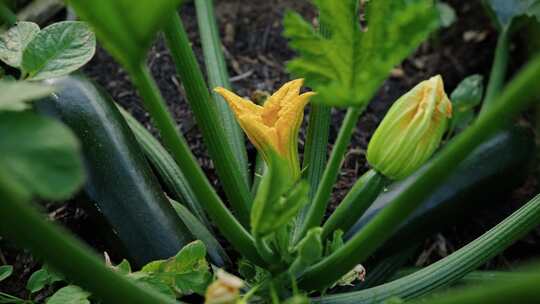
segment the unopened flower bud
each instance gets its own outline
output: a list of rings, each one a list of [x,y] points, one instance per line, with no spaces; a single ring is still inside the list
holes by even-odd
[[[367,157],[368,163],[377,171],[392,179],[397,180],[405,178],[416,170],[427,161],[437,148],[448,125],[448,121],[452,114],[452,105],[445,92],[442,77],[438,75],[420,83],[407,93],[398,99],[392,106],[375,132],[368,146]]]

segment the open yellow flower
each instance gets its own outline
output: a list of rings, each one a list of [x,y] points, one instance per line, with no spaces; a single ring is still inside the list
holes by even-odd
[[[298,178],[300,174],[300,170],[297,147],[299,129],[302,122],[304,107],[315,93],[311,92],[300,94],[300,89],[304,83],[303,79],[298,79],[286,83],[277,91],[267,99],[263,106],[258,105],[249,100],[243,98],[221,87],[214,88],[214,91],[221,95],[228,103],[235,115],[240,125],[247,135],[250,140],[259,151],[267,163],[271,160],[270,153],[275,152],[286,161],[294,178]]]

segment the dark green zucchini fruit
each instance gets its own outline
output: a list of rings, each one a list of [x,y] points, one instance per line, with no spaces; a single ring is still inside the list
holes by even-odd
[[[87,177],[85,191],[97,208],[107,220],[126,250],[126,254],[134,264],[140,266],[150,261],[174,256],[181,248],[191,240],[190,232],[178,216],[161,189],[135,138],[110,97],[98,88],[90,81],[81,76],[70,76],[51,80],[50,84],[58,88],[57,93],[53,96],[38,102],[36,106],[39,111],[61,119],[77,136],[82,144]]]

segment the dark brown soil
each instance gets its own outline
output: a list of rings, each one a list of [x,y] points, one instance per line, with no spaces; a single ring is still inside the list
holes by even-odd
[[[451,92],[462,78],[478,72],[487,78],[493,57],[497,34],[486,17],[479,1],[465,1],[453,0],[448,2],[457,10],[458,20],[454,25],[435,34],[401,65],[395,69],[360,120],[352,140],[333,199],[332,208],[340,201],[357,177],[367,169],[364,157],[366,147],[371,135],[392,102],[416,83],[435,74],[442,74],[447,92]],[[248,1],[232,0],[228,1],[217,1],[217,13],[233,87],[241,95],[249,96],[256,90],[273,91],[290,78],[283,65],[295,55],[287,47],[286,41],[281,35],[281,19],[286,8],[293,8],[314,19],[315,13],[309,1],[277,0],[256,0]],[[162,39],[158,40],[150,52],[148,64],[177,122],[206,173],[219,190],[219,185],[211,162],[207,154],[199,131],[186,102],[181,82],[176,76],[174,65]],[[537,179],[531,176],[517,190],[500,199],[508,202],[497,209],[484,211],[463,225],[450,227],[425,243],[424,250],[418,253],[422,258],[419,264],[424,265],[445,256],[490,228],[533,195],[537,188]],[[85,73],[104,87],[121,104],[125,107],[151,130],[150,120],[126,74],[103,49],[99,48],[92,62],[83,69]],[[4,239],[0,244],[0,264],[5,263],[16,265],[14,278],[0,283],[0,291],[25,297],[24,285],[31,272],[41,267],[28,254],[13,247]],[[51,208],[58,219],[100,252],[107,251],[114,257],[116,253],[93,233],[95,223],[77,200],[59,209]],[[490,263],[490,268],[506,268],[531,257],[540,256],[540,234],[536,232],[516,244]],[[202,65],[202,54],[198,38],[195,11],[191,3],[182,10],[182,16],[197,55]],[[329,143],[334,141],[344,113],[340,110],[334,110]],[[513,59],[518,64],[523,61],[515,50]],[[250,157],[254,156],[254,149],[250,146]]]

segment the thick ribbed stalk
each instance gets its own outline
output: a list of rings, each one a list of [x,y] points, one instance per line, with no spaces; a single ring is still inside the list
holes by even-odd
[[[213,88],[221,86],[230,90],[230,82],[219,36],[219,32],[215,16],[213,4],[213,0],[195,0],[196,11],[201,43],[203,51],[209,86]],[[212,96],[218,110],[217,113],[220,118],[220,124],[223,128],[228,141],[232,147],[233,153],[237,158],[238,162],[241,166],[241,171],[246,181],[250,181],[249,174],[247,156],[244,137],[242,132],[233,114],[225,100],[218,94],[212,91]]]
[[[413,303],[444,304],[474,304],[483,303],[496,304],[519,303],[540,303],[540,294],[538,291],[538,282],[540,282],[540,264],[530,268],[530,272],[524,273],[515,277],[506,279],[500,279],[494,282],[485,283],[477,286],[459,290],[454,290],[450,291],[446,294],[438,294],[437,297],[420,299]]]
[[[210,94],[199,66],[182,23],[178,15],[174,14],[166,23],[164,30],[167,42],[187,95],[187,99],[193,112],[211,158],[218,174],[225,193],[239,220],[245,227],[249,227],[249,217],[252,198],[247,182],[246,175],[242,173],[243,169],[223,129],[221,120],[217,113],[216,105],[212,101]]]
[[[498,39],[494,59],[483,103],[481,111],[481,116],[492,106],[494,101],[503,88],[508,64],[509,52],[510,29],[506,27],[501,30]]]
[[[16,185],[10,184],[10,179],[0,174],[0,234],[5,237],[16,242],[21,246],[30,250],[34,256],[38,257],[58,271],[71,281],[92,293],[95,297],[100,299],[105,303],[131,303],[136,304],[157,303],[167,303],[172,304],[177,303],[174,299],[168,298],[157,292],[137,285],[132,281],[115,272],[96,256],[90,248],[76,239],[63,229],[44,219],[31,205],[27,198],[16,190]]]
[[[372,204],[376,199],[384,188],[387,178],[374,170],[368,170],[363,176],[358,179],[342,201],[324,224],[323,227],[322,238],[323,240],[330,236],[335,230],[340,229],[345,232],[349,230],[362,215]]]
[[[362,112],[362,108],[350,107],[347,112],[341,127],[339,133],[327,164],[319,186],[317,189],[314,199],[310,206],[305,220],[302,224],[301,228],[295,236],[295,240],[296,242],[300,241],[305,234],[312,228],[320,225],[325,213],[328,202],[331,195],[334,184],[336,181],[344,156],[346,150],[348,146],[360,114]]]
[[[191,212],[210,230],[211,225],[207,218],[202,206],[197,200],[197,198],[190,186],[188,179],[169,153],[144,127],[124,109],[118,105],[117,106],[132,131],[145,154],[155,168],[174,198],[179,200],[187,204]]]
[[[458,164],[477,146],[509,119],[524,109],[540,90],[536,83],[540,75],[540,55],[524,68],[498,99],[493,107],[437,154],[427,169],[420,174],[416,182],[399,195],[390,206],[382,211],[348,242],[341,248],[306,271],[300,279],[300,285],[306,289],[312,289],[324,287],[334,282],[358,264],[363,262],[389,238],[397,227],[410,215],[435,187],[439,186]]]
[[[485,263],[540,224],[540,194],[489,231],[469,244],[445,258],[412,274],[389,283],[365,290],[321,298],[317,303],[347,304],[378,303],[392,297],[398,297],[404,299],[410,299],[424,295],[441,287],[454,283],[468,273]]]
[[[142,98],[145,106],[156,124],[166,147],[170,150],[173,157],[178,166],[183,169],[184,174],[189,177],[188,182],[196,197],[198,202],[202,204],[222,233],[233,246],[235,249],[253,262],[261,265],[265,264],[257,253],[253,240],[249,234],[234,217],[231,212],[227,209],[214,190],[199,166],[184,138],[177,131],[176,126],[154,81],[148,70],[144,65],[130,69],[130,75]]]
[[[311,202],[314,197],[325,168],[327,156],[329,134],[331,119],[331,107],[321,103],[312,103],[310,107],[309,121],[307,127],[307,134],[305,140],[302,168],[303,176],[309,183],[309,203],[299,212],[295,225],[295,233],[299,231],[307,216]],[[320,20],[319,32],[324,37],[329,37],[330,33],[328,27],[324,25],[326,21]]]
[[[310,190],[309,195],[311,200],[314,196],[324,171],[327,156],[327,152],[329,131],[329,127],[331,119],[331,107],[328,106],[321,103],[313,103],[311,106],[304,152],[303,164],[302,165],[304,172],[303,176],[310,183]]]

